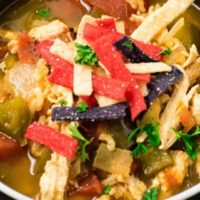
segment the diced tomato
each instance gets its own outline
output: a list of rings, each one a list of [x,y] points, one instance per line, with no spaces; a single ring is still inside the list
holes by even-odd
[[[97,105],[98,105],[98,103],[94,96],[94,94],[90,95],[92,96],[81,96],[81,99],[86,103],[88,107],[93,107]]]
[[[141,42],[142,41],[133,40],[134,44],[143,52],[150,57],[156,61],[161,61],[163,60],[163,56],[161,55],[162,49],[160,46],[155,45],[147,43]]]
[[[83,36],[88,42],[92,44],[93,43],[103,35],[107,34],[111,32],[111,30],[104,27],[96,26],[92,25],[88,23],[86,23],[83,31]]]
[[[105,77],[95,76],[93,76],[93,88],[94,92],[103,96],[104,96],[119,100],[125,100],[125,94],[127,85],[126,82],[124,82],[117,80]]]
[[[52,54],[49,50],[51,46],[54,43],[51,41],[42,41],[42,42],[38,44],[36,48],[37,50],[40,54],[52,67],[53,68],[51,73],[48,78],[49,81],[56,84],[61,85],[68,88],[72,89],[73,87],[73,73],[74,75],[73,69],[73,65],[67,61],[58,56]]]
[[[21,148],[20,145],[16,143],[13,139],[9,138],[2,133],[0,131],[0,160],[3,159],[5,159],[10,156],[14,155],[18,153],[22,150],[22,146]]]
[[[98,178],[94,175],[90,175],[90,176],[85,178],[85,179],[81,181],[80,185],[71,192],[70,191],[71,195],[84,195],[91,196],[98,195],[102,194],[103,190],[102,184],[101,183]]]
[[[39,54],[38,53],[35,49],[35,45],[33,40],[25,33],[21,33],[19,36],[18,53],[19,60],[23,63],[28,64],[35,64],[39,58]]]
[[[105,18],[107,19],[103,19],[97,20],[97,24],[100,28],[101,27],[108,29],[112,31],[117,31],[116,28],[115,22],[114,18]]]
[[[141,82],[146,83],[150,82],[151,78],[151,74],[147,73],[148,74],[133,74],[133,76],[136,81],[137,82]]]
[[[85,2],[90,4],[91,5],[101,9],[103,11],[107,14],[111,16],[123,18],[123,19],[128,18],[132,13],[133,15],[134,11],[130,5],[124,0],[85,0]]]
[[[126,98],[128,102],[130,108],[132,121],[134,121],[137,116],[143,111],[147,109],[145,101],[139,88],[135,82],[133,81],[132,81],[127,88],[126,93]]]
[[[48,147],[53,151],[54,151],[64,156],[65,156],[69,159],[75,158],[74,157],[76,152],[77,144],[78,146],[78,141],[75,139],[67,136],[54,129],[36,122],[33,122],[28,128],[25,135],[27,137],[26,138],[44,145]]]

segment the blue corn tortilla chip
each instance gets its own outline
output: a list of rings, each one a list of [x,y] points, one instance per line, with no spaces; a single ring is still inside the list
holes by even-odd
[[[84,112],[77,112],[77,108],[73,107],[56,107],[52,109],[52,120],[55,121],[64,121],[68,120],[73,121],[77,121],[94,122],[99,121],[110,120],[121,119],[127,116],[128,114],[129,109],[128,108],[128,104],[124,103],[121,103],[110,106],[102,107],[98,107],[90,108]]]
[[[156,62],[155,60],[151,58],[143,52],[126,36],[124,37],[118,41],[114,43],[114,44],[118,50],[122,52],[123,55],[133,63],[150,62]]]
[[[172,71],[168,72],[160,73],[147,85],[149,92],[148,96],[145,99],[148,106],[150,106],[155,99],[163,93],[171,86],[175,84],[183,75],[183,73],[177,68],[173,66],[172,67]]]

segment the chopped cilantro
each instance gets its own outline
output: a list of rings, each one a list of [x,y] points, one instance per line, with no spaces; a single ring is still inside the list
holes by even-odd
[[[105,185],[103,189],[103,193],[105,194],[109,194],[112,188],[110,185]]]
[[[95,53],[88,45],[83,45],[76,43],[75,45],[77,49],[77,54],[75,58],[75,62],[80,64],[91,65],[97,65],[98,61],[97,55]]]
[[[139,134],[146,133],[148,137],[149,144],[153,147],[158,147],[160,145],[159,128],[159,124],[156,124],[153,119],[151,122],[151,123],[143,125],[133,130],[129,135],[128,140],[131,141],[135,136]]]
[[[160,54],[163,56],[170,55],[172,52],[172,50],[170,49],[164,49]]]
[[[51,13],[49,9],[47,8],[43,8],[35,10],[35,14],[36,14],[41,17],[45,19],[48,19],[50,17]]]
[[[152,147],[158,147],[160,144],[159,129],[159,124],[156,124],[152,119],[152,122],[143,126],[141,129],[141,132],[145,132],[147,134],[149,143]]]
[[[131,152],[131,154],[134,158],[138,158],[143,154],[148,152],[148,148],[143,144],[141,143],[137,143],[137,145],[135,149]]]
[[[80,132],[77,127],[77,126],[70,125],[69,128],[70,132],[71,130],[72,136],[72,137],[77,139],[81,141],[82,143],[80,149],[82,159],[85,163],[85,161],[90,159],[89,158],[87,151],[86,153],[86,148],[89,143],[90,143]]]
[[[81,102],[79,106],[77,107],[77,111],[78,113],[85,112],[86,111],[88,107],[86,103],[85,102]]]
[[[145,133],[148,137],[148,143],[154,148],[159,146],[160,145],[159,128],[159,124],[156,124],[152,119],[152,122],[148,124],[143,125],[135,129],[129,134],[128,139],[130,141],[134,139],[137,135]],[[148,152],[148,148],[144,145],[138,142],[136,148],[132,151],[131,155],[136,158],[140,157],[143,153],[147,153]]]
[[[151,188],[150,190],[145,193],[142,199],[143,200],[157,200],[158,198],[159,192],[160,192],[159,188]]]
[[[63,98],[60,102],[61,106],[67,106],[67,101],[64,99]]]
[[[132,50],[133,46],[133,44],[129,38],[128,40],[127,40],[123,42],[123,46],[127,47],[129,50]]]
[[[182,139],[183,142],[185,147],[186,152],[191,159],[194,160],[195,160],[196,157],[200,149],[200,148],[196,146],[195,141],[195,137],[199,135],[200,135],[200,126],[199,126],[197,127],[196,127],[195,131],[191,134],[188,133],[188,134],[183,133],[174,129],[173,130],[176,134],[177,139]]]

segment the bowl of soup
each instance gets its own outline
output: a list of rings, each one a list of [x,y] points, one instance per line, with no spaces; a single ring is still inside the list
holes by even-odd
[[[172,200],[185,199],[199,193],[200,175],[200,89],[199,85],[200,75],[200,60],[199,56],[200,42],[199,36],[200,30],[200,10],[193,0],[114,0],[24,0],[11,2],[11,6],[6,7],[3,0],[0,24],[0,191],[15,199],[24,200],[38,199],[45,200],[148,200],[162,200],[167,199]]]

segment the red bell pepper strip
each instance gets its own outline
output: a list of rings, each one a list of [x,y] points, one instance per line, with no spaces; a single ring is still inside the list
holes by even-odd
[[[139,88],[137,84],[134,83],[134,81],[132,81],[127,88],[126,93],[125,95],[129,105],[131,113],[131,118],[133,122],[137,116],[143,111],[146,110],[147,107],[143,97]]]
[[[150,57],[156,61],[161,61],[163,60],[163,56],[161,55],[162,49],[160,46],[155,45],[147,43],[141,42],[142,41],[133,40],[134,44],[143,52]]]
[[[49,50],[51,46],[54,43],[51,41],[43,41],[37,45],[36,48],[36,49],[40,54],[52,67],[53,68],[51,73],[48,78],[49,81],[56,84],[61,85],[68,88],[72,89],[73,87],[73,76],[74,72],[73,69],[73,65],[60,57],[51,53],[50,52]]]
[[[19,60],[23,63],[30,64],[34,64],[38,61],[39,57],[39,55],[35,48],[35,46],[34,42],[31,37],[30,37],[25,33],[21,33],[19,36],[18,53]]]
[[[92,96],[80,96],[82,100],[86,103],[89,108],[93,107],[97,105],[98,105],[98,103],[94,96],[94,94],[90,95]]]
[[[125,95],[127,84],[128,83],[118,80],[112,79],[107,77],[93,76],[93,88],[94,92],[103,96],[104,96],[119,100],[126,100]]]
[[[102,27],[108,29],[112,31],[117,31],[116,28],[115,22],[114,18],[108,18],[104,19],[101,19],[96,21],[98,26],[98,27]]]
[[[50,148],[51,150],[56,152],[70,159],[74,158],[76,151],[76,147],[77,149],[78,142],[76,139],[68,137],[56,130],[45,125],[35,122],[33,122],[28,128],[25,135],[27,139],[29,139],[44,145]]]

